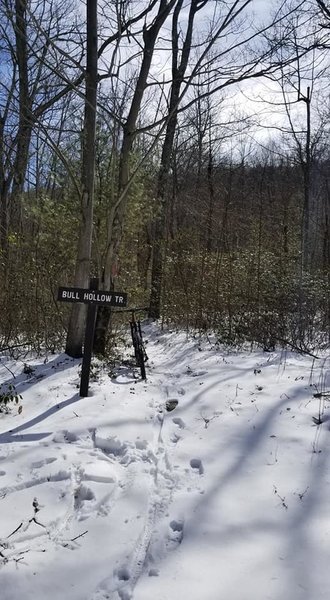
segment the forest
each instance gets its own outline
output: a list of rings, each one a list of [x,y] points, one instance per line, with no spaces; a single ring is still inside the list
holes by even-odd
[[[90,277],[98,277],[100,290],[119,290],[128,294],[129,306],[147,307],[145,315],[177,328],[205,333],[212,330],[221,344],[240,346],[247,342],[271,351],[277,345],[310,352],[329,343],[330,305],[330,212],[329,79],[330,3],[320,0],[271,2],[215,0],[70,0],[0,0],[0,349],[25,344],[38,352],[65,349],[71,357],[81,357],[86,309],[84,304],[64,304],[57,301],[58,286],[89,287]],[[103,307],[98,309],[94,347],[101,356],[109,352],[120,316]]]

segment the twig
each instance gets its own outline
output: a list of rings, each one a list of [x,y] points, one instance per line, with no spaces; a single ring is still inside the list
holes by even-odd
[[[201,413],[201,418],[204,422],[204,426],[206,430],[207,429],[210,422],[211,421],[217,416],[215,415],[214,415],[210,418],[206,417],[202,414]]]
[[[285,497],[281,497],[277,490],[276,486],[272,486],[274,487],[274,494],[278,496],[281,501],[282,506],[287,510],[288,508],[288,506],[285,501]]]
[[[13,559],[17,565],[20,561],[24,560],[24,556],[19,557],[21,558],[17,558]],[[27,550],[26,552],[28,552]]]
[[[44,528],[46,528],[47,527],[38,521],[37,520],[35,516],[28,520],[28,524],[27,528],[33,522],[38,525]],[[8,539],[18,532],[24,524],[24,521],[22,521],[18,527],[11,533],[8,535],[6,539]]]
[[[279,338],[278,337],[278,341],[285,345],[287,345],[300,354],[305,354],[315,359],[320,359],[320,357],[316,355],[315,355],[311,352],[309,350],[298,347],[297,345],[287,340],[286,340]]]
[[[0,352],[2,352],[6,350],[11,350],[19,347],[30,346],[32,345],[32,342],[25,342],[27,343],[18,344],[13,346],[1,347],[0,348]]]
[[[69,540],[70,542],[74,542],[78,539],[82,537],[89,532],[87,531],[89,530],[87,530],[82,533]],[[65,542],[67,543],[63,543],[63,547],[67,548],[69,546],[69,542]]]
[[[75,541],[80,538],[84,536],[84,535],[88,533],[88,530],[85,531],[77,536],[73,538],[70,540],[71,542]]]
[[[302,492],[301,493],[297,492],[294,494],[298,495],[299,499],[302,500],[303,500],[303,499],[309,488],[309,486],[307,486],[305,490]]]
[[[7,536],[7,539],[14,535],[17,531],[19,531],[21,527],[22,527],[24,522],[22,521],[18,527],[11,533]]]
[[[14,379],[16,379],[16,377],[12,370],[7,366],[5,364],[1,365],[4,366],[7,371],[11,374]]]
[[[39,522],[39,520],[38,522],[34,516],[33,519],[32,517],[29,521],[29,525],[32,522],[36,522],[34,523],[44,528],[46,528],[46,526]]]
[[[8,562],[8,558],[4,555],[2,551],[0,551],[0,558],[2,558],[4,563],[4,564]]]

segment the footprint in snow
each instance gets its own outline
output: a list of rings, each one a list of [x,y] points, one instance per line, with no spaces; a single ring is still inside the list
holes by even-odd
[[[148,446],[148,442],[146,440],[142,440],[138,438],[135,442],[135,445],[136,449],[141,450],[146,450]]]
[[[122,581],[129,581],[130,577],[130,573],[128,568],[126,567],[121,567],[116,571],[116,575],[119,580]]]
[[[173,520],[169,523],[169,527],[168,542],[167,544],[171,550],[175,549],[178,545],[182,543],[184,532],[184,524],[183,520]]]
[[[32,463],[31,466],[32,469],[38,469],[45,465],[51,464],[57,460],[58,459],[54,457],[51,457],[38,461]]]
[[[173,423],[179,427],[181,429],[185,428],[185,424],[183,420],[179,417],[177,417],[172,419]]]
[[[171,530],[174,532],[183,532],[183,521],[181,520],[172,520],[169,525],[170,525]]]
[[[176,399],[168,399],[165,404],[167,412],[171,412],[172,411],[176,408],[178,404],[178,400]]]
[[[199,371],[195,372],[192,372],[191,375],[193,377],[199,377],[207,374],[209,372],[205,371]]]
[[[204,472],[204,469],[203,464],[201,460],[197,458],[194,458],[190,460],[190,466],[191,466],[193,470],[198,471],[198,472],[201,476]]]
[[[90,516],[88,508],[86,515],[84,510],[86,501],[88,503],[95,500],[95,496],[92,490],[88,486],[81,485],[76,491],[74,495],[74,509],[77,511],[83,511],[78,520],[83,520]]]
[[[117,593],[120,600],[131,600],[132,596],[132,592],[130,588],[130,584],[131,574],[128,568],[125,566],[118,569],[114,573],[119,583],[119,587],[117,589]],[[110,595],[105,597],[110,599]]]
[[[56,433],[53,437],[53,442],[58,443],[70,443],[78,441],[78,437],[74,433],[67,430],[63,430],[61,431]]]
[[[96,447],[102,451],[106,454],[112,455],[116,457],[121,457],[125,455],[128,450],[128,446],[126,442],[123,442],[115,436],[106,438],[101,437],[96,433],[94,442]]]

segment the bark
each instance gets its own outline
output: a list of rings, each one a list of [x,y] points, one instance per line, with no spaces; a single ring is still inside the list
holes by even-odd
[[[16,53],[18,69],[19,85],[19,114],[18,129],[16,141],[16,154],[13,171],[13,177],[12,194],[13,200],[16,204],[16,216],[17,222],[14,224],[19,228],[21,219],[20,200],[20,195],[23,190],[28,162],[30,145],[33,125],[32,104],[32,98],[29,92],[28,59],[27,36],[27,22],[26,18],[27,4],[27,0],[15,0],[16,17],[15,28]]]
[[[9,209],[8,186],[4,167],[5,161],[4,134],[5,119],[1,116],[0,123],[0,248],[2,256],[2,263],[7,266],[8,250],[8,240],[9,218]]]
[[[81,223],[78,241],[77,257],[74,284],[77,287],[85,288],[89,287],[91,252],[93,224],[93,207],[95,164],[95,143],[97,96],[97,0],[87,0],[87,53],[85,99],[82,158],[81,190]],[[66,353],[73,357],[80,357],[82,353],[86,315],[86,305],[76,303],[72,305],[66,345]]]
[[[214,176],[213,159],[211,142],[210,141],[209,155],[208,166],[207,170],[208,188],[208,208],[206,224],[206,248],[208,253],[211,253],[213,248],[213,223],[214,215],[215,195],[214,182],[213,180]]]
[[[304,272],[309,270],[311,262],[311,229],[310,225],[311,217],[311,142],[311,102],[310,89],[308,86],[306,96],[304,100],[306,104],[306,132],[305,155],[305,159],[302,164],[303,169],[304,187],[303,221],[302,224],[302,267]]]

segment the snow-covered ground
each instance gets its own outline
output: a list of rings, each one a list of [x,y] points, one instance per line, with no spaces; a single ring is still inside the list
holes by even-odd
[[[313,396],[330,391],[330,359],[325,354],[318,359],[289,352],[228,352],[214,346],[210,340],[189,339],[182,333],[156,331],[155,327],[146,327],[149,361],[146,383],[137,378],[138,371],[123,365],[114,379],[102,368],[97,381],[91,383],[89,398],[79,399],[79,363],[63,355],[25,361],[34,367],[33,374],[23,374],[23,363],[1,356],[0,382],[12,381],[23,398],[21,414],[15,405],[9,415],[0,414],[0,600],[200,600],[319,600],[330,597],[330,466],[329,395]],[[322,424],[315,423],[320,415]]]

